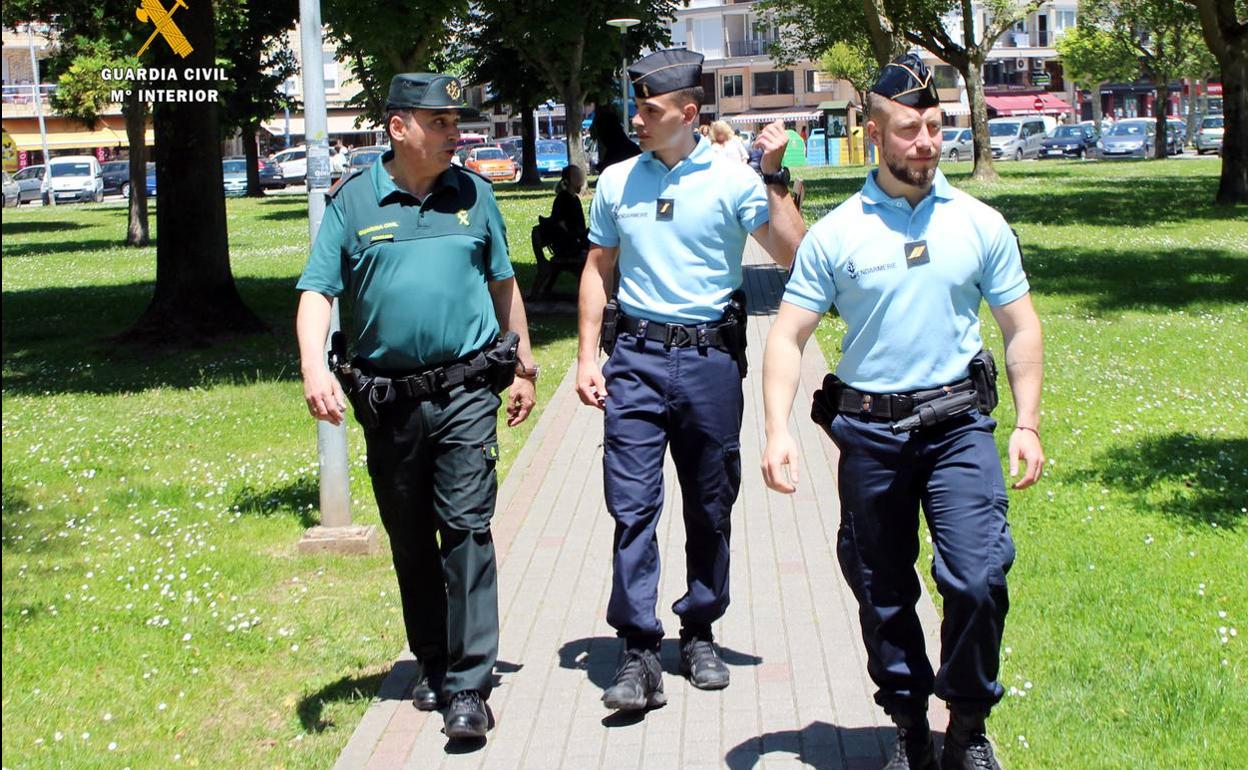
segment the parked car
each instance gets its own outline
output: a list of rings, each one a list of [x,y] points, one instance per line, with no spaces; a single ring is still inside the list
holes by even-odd
[[[1041,116],[1027,116],[1025,117],[1009,117],[992,119],[988,122],[991,151],[994,159],[1006,159],[1019,160],[1038,157],[1047,131],[1046,124]]]
[[[277,163],[281,169],[285,182],[291,184],[304,184],[307,168],[306,153],[306,146],[301,145],[283,150],[273,155],[271,160]]]
[[[14,181],[19,184],[19,204],[40,199],[41,195],[42,182],[45,171],[45,165],[33,165],[18,170],[13,176]]]
[[[1186,143],[1186,125],[1182,120],[1172,118],[1167,120],[1167,155],[1173,155],[1182,154]]]
[[[973,158],[973,138],[971,128],[944,128],[942,132],[942,144],[941,153],[942,159],[951,162],[956,162],[960,160]]]
[[[390,147],[386,145],[375,145],[355,148],[349,152],[347,159],[348,172],[363,168],[367,168],[379,159]]]
[[[559,175],[569,163],[569,157],[566,143],[562,141],[546,140],[536,142],[536,163],[539,175],[544,176]]]
[[[124,196],[128,197],[129,191],[129,160],[117,160],[107,162],[101,165],[101,172],[103,181],[104,193],[109,194],[119,193]]]
[[[6,209],[11,206],[15,207],[20,205],[20,197],[21,189],[19,184],[10,176],[8,172],[3,172],[3,205]]]
[[[285,188],[286,184],[285,178],[280,165],[268,158],[258,158],[259,178],[261,189],[281,189]]]
[[[247,166],[245,158],[225,158],[223,162],[223,191],[226,196],[245,196],[247,192]]]
[[[1096,139],[1093,127],[1082,125],[1065,125],[1056,127],[1043,141],[1040,157],[1045,158],[1077,158],[1081,159],[1095,154]]]
[[[1103,135],[1098,145],[1099,155],[1104,159],[1133,157],[1142,158],[1154,156],[1155,138],[1155,120],[1151,118],[1122,119]]]
[[[156,171],[154,162],[148,162],[145,167],[145,179],[146,193],[148,197],[155,197],[157,193],[156,182]]]
[[[1208,115],[1201,119],[1193,141],[1194,146],[1199,156],[1207,152],[1215,151],[1220,153],[1223,145],[1224,131],[1224,115]]]
[[[100,163],[93,155],[53,157],[48,165],[49,169],[41,191],[45,202],[54,195],[57,203],[68,202],[102,201],[104,194]]]
[[[492,182],[501,181],[511,181],[515,176],[516,168],[514,163],[501,148],[495,145],[478,145],[465,150],[462,159],[464,167],[478,173]]]

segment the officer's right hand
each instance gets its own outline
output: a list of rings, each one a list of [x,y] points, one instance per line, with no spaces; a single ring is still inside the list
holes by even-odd
[[[799,465],[799,454],[795,443],[790,434],[786,431],[768,438],[762,457],[761,467],[766,485],[772,490],[787,494],[794,493],[800,476]]]
[[[304,396],[310,413],[316,420],[325,420],[336,426],[342,423],[346,407],[344,394],[337,380],[326,368],[304,373]]]
[[[583,360],[578,360],[576,384],[576,391],[583,404],[605,410],[605,402],[607,395],[605,381],[600,368],[596,360]]]

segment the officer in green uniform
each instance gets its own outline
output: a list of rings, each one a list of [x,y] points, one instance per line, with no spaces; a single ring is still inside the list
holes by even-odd
[[[446,734],[452,738],[483,738],[490,723],[483,703],[490,691],[498,643],[496,568],[490,526],[496,494],[498,396],[508,385],[508,426],[520,425],[534,406],[537,371],[529,347],[525,313],[508,254],[504,224],[488,181],[451,163],[463,101],[460,81],[444,74],[413,73],[395,76],[389,91],[386,121],[392,147],[378,162],[345,178],[333,193],[298,287],[302,292],[296,323],[306,401],[313,417],[340,425],[348,398],[365,431],[369,472],[382,521],[389,535],[408,640],[420,668],[412,697],[423,711],[445,707]],[[333,298],[340,295],[348,308],[356,358],[336,370],[346,387],[327,369],[324,351]],[[499,344],[501,332],[511,344]]]

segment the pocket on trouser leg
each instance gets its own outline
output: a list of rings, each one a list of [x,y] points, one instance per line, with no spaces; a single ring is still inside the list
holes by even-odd
[[[728,520],[733,506],[738,496],[742,477],[742,472],[739,442],[734,441],[723,445],[723,462],[724,470],[722,478],[721,495],[721,514],[724,521]]]
[[[452,529],[471,532],[488,531],[493,512],[497,493],[496,464],[500,455],[496,440],[479,444],[467,444],[450,447],[438,458],[434,486],[435,507],[440,523]]]

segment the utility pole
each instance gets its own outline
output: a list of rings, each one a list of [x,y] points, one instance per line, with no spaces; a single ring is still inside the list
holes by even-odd
[[[42,108],[39,67],[33,44],[33,23],[28,22],[28,45],[32,69],[32,85],[33,99],[40,132],[44,169],[42,186],[47,188],[48,194],[47,199],[48,205],[56,206],[55,193],[52,189],[50,181],[50,156],[44,117]]]

